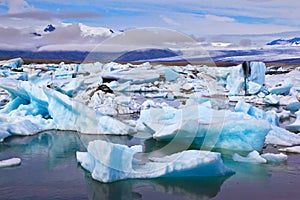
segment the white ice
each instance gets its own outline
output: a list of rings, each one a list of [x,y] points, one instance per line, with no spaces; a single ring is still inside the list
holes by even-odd
[[[278,150],[280,151],[292,153],[300,153],[300,146],[293,146],[295,147],[282,148]]]
[[[265,154],[261,154],[261,157],[267,160],[268,163],[281,163],[287,161],[288,157],[288,156],[282,153],[277,154],[269,153],[263,153]]]
[[[259,152],[255,151],[251,151],[246,157],[244,157],[236,153],[233,156],[233,160],[239,162],[256,163],[280,163],[286,161],[288,157],[287,155],[280,153],[281,154],[265,153],[260,155]]]
[[[300,143],[300,136],[286,130],[282,128],[275,126],[271,126],[271,130],[266,137],[266,139],[265,143],[268,144],[276,145],[287,146],[299,145]]]
[[[19,158],[9,158],[11,159],[1,160],[0,161],[0,168],[9,167],[17,166],[21,164],[21,159]]]
[[[253,151],[251,152],[245,157],[238,155],[240,154],[235,153],[232,158],[233,158],[234,161],[238,162],[255,163],[267,163],[267,160],[261,156],[260,155],[257,151]]]

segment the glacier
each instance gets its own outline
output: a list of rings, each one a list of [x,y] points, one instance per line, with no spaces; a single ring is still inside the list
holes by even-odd
[[[96,140],[89,143],[87,152],[77,152],[76,157],[81,166],[92,174],[93,179],[106,183],[125,179],[136,178],[144,178],[171,177],[198,176],[223,176],[232,174],[234,172],[223,164],[220,153],[216,153],[212,152],[195,150],[189,150],[162,157],[149,157],[146,162],[142,162],[133,157],[137,153],[141,153],[142,149],[142,145],[129,147],[124,145],[115,144],[100,140]]]

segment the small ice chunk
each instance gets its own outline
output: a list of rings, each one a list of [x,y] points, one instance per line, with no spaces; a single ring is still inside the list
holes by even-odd
[[[268,153],[264,153],[266,154],[263,154],[260,156],[267,160],[268,163],[278,163],[285,162],[287,160],[288,156],[282,153],[278,154]]]
[[[17,166],[21,164],[21,159],[19,158],[11,158],[9,159],[0,161],[0,168],[9,167]]]
[[[300,130],[300,111],[296,112],[296,114],[297,118],[295,122],[291,124],[286,126],[286,129],[290,130],[288,131],[299,132]]]
[[[288,95],[290,93],[290,89],[291,89],[293,85],[287,81],[283,83],[282,84],[269,89],[269,91],[271,94],[275,94],[280,95],[280,94],[284,95]]]
[[[176,72],[169,68],[165,68],[164,72],[166,81],[175,81],[180,75]]]
[[[265,95],[264,101],[266,104],[273,105],[278,105],[279,103],[279,98],[275,95],[270,94],[266,96]]]
[[[238,155],[240,154],[235,153],[232,158],[233,158],[234,161],[239,162],[256,163],[267,163],[267,160],[261,156],[259,154],[257,151],[253,151],[251,152],[245,157]]]
[[[286,110],[294,111],[294,112],[299,110],[300,108],[300,102],[292,102],[290,103],[286,106],[283,108]]]
[[[249,86],[248,90],[249,94],[253,94],[253,95],[257,94],[261,91],[262,85],[259,84],[251,81],[248,82],[248,88]]]
[[[278,150],[280,151],[294,153],[299,153],[300,155],[300,146],[293,146],[295,147],[282,148]]]
[[[299,145],[300,143],[300,136],[286,130],[282,128],[275,126],[271,125],[271,130],[266,137],[266,139],[265,143],[268,144],[279,145],[284,146],[288,146]]]
[[[189,91],[193,89],[193,84],[189,83],[185,83],[182,87],[183,90],[185,91]]]

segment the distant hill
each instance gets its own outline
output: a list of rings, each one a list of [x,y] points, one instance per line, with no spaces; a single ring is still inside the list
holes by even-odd
[[[142,61],[146,61],[156,59],[173,57],[178,56],[178,54],[168,49],[147,49],[143,50],[136,50],[127,52],[122,55],[115,60],[117,62],[131,62]]]

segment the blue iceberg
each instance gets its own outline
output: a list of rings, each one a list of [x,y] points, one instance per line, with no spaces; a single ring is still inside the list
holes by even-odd
[[[247,151],[257,150],[259,151],[263,148],[265,137],[270,130],[270,125],[266,120],[256,119],[246,114],[242,113],[228,111],[216,110],[200,105],[192,105],[177,109],[166,106],[162,108],[151,108],[147,110],[142,110],[140,117],[137,121],[137,130],[146,132],[153,134],[153,138],[159,141],[166,141],[177,140],[177,141],[196,145],[205,148],[216,148]]]
[[[101,182],[107,183],[125,179],[168,177],[202,176],[206,177],[211,176],[225,176],[233,173],[233,171],[226,167],[223,163],[220,153],[208,152],[209,151],[190,150],[161,157],[149,157],[146,162],[142,162],[134,157],[135,154],[142,152],[142,147],[141,145],[129,147],[125,145],[115,144],[100,140],[96,140],[88,144],[87,152],[77,152],[76,157],[81,166],[92,174],[92,178]]]

